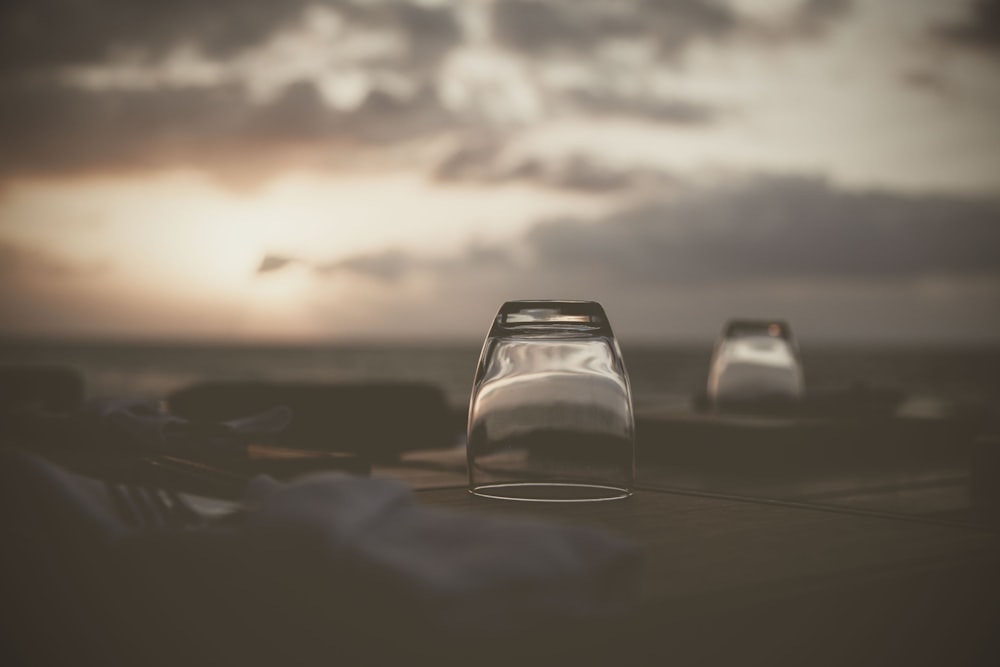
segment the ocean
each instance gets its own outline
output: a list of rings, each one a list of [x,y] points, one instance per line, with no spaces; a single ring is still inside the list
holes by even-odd
[[[423,381],[440,387],[454,407],[467,404],[480,347],[480,342],[441,344],[253,345],[80,342],[60,342],[36,340],[9,340],[0,342],[0,364],[54,364],[74,367],[84,376],[87,398],[125,397],[163,398],[173,391],[204,380],[257,380],[322,382]],[[976,405],[1000,416],[1000,347],[917,346],[911,345],[812,345],[802,342],[801,349],[807,392],[833,391],[859,386],[900,391],[915,406],[932,406],[944,402]],[[637,413],[685,409],[705,387],[711,355],[711,345],[623,345],[623,354],[630,376]]]

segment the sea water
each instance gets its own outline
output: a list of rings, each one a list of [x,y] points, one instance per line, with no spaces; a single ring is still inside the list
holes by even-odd
[[[76,368],[84,378],[88,398],[119,397],[161,398],[176,390],[204,380],[304,381],[309,382],[417,381],[438,385],[455,407],[467,406],[481,343],[344,345],[254,345],[79,342],[30,340],[0,340],[0,364],[58,364]],[[910,399],[913,408],[937,409],[941,401],[980,404],[1000,416],[1000,347],[894,346],[812,346],[802,340],[801,353],[807,392],[863,387],[897,390]],[[692,398],[705,391],[712,345],[645,344],[632,346],[622,341],[622,353],[629,371],[636,413],[681,410],[691,407]]]

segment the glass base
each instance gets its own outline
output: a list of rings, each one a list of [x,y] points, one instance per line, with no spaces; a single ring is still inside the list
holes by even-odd
[[[504,483],[480,485],[469,489],[470,493],[477,496],[494,499],[537,502],[591,502],[626,499],[632,495],[630,489],[614,486],[579,483],[556,483],[528,482],[526,483]]]

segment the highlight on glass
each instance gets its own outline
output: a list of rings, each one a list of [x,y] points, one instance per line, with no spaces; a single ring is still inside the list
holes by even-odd
[[[470,400],[467,450],[470,493],[496,499],[564,502],[624,499],[631,496],[634,478],[634,418],[630,385],[620,350],[603,307],[594,301],[508,301],[500,307],[482,348]]]
[[[787,408],[794,405],[802,398],[804,391],[804,377],[797,344],[787,323],[780,320],[752,320],[741,319],[728,322],[715,346],[710,367],[707,391],[711,403],[717,410],[754,410]]]

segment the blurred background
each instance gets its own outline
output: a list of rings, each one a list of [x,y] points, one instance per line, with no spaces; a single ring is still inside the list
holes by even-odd
[[[590,298],[604,302],[621,338],[632,342],[697,341],[713,337],[730,315],[784,316],[803,340],[994,343],[1000,334],[1000,131],[1000,4],[994,1],[682,0],[604,2],[556,0],[205,2],[14,0],[0,8],[0,328],[8,336],[247,341],[478,340],[499,303],[508,298]]]
[[[373,375],[432,377],[459,402],[467,393],[479,344],[499,303],[512,298],[586,298],[605,304],[643,397],[685,396],[703,387],[712,340],[731,317],[782,317],[790,323],[807,356],[831,347],[867,350],[849,370],[830,362],[835,379],[806,371],[807,382],[896,379],[922,390],[997,396],[995,345],[1000,333],[1000,3],[866,0],[634,0],[614,2],[555,0],[355,0],[186,2],[14,0],[0,7],[0,325],[5,358],[65,360],[83,368],[97,393],[154,395],[206,374],[338,378]],[[331,344],[345,352],[337,363],[314,350]],[[247,352],[258,345],[286,352],[267,358]],[[176,359],[177,343],[208,353]],[[930,367],[913,365],[944,349]]]
[[[421,381],[439,386],[453,407],[465,409],[481,340],[502,301],[528,298],[591,299],[603,302],[624,350],[640,416],[692,411],[705,388],[713,340],[731,318],[783,318],[800,341],[807,393],[843,392],[850,406],[896,420],[965,420],[933,433],[954,454],[899,477],[911,455],[904,449],[922,423],[886,421],[829,438],[894,441],[875,481],[881,500],[846,498],[863,486],[855,470],[843,485],[813,484],[811,494],[839,489],[842,504],[909,510],[931,497],[931,513],[969,506],[969,442],[985,433],[993,444],[985,478],[1000,475],[996,421],[984,428],[981,417],[1000,410],[1000,2],[915,0],[309,0],[271,1],[9,0],[0,7],[0,363],[66,364],[82,372],[88,396],[157,398],[202,380]],[[747,491],[738,474],[727,481],[672,478],[670,484]],[[663,441],[697,444],[698,438],[666,433]],[[750,492],[800,497],[774,488]]]

